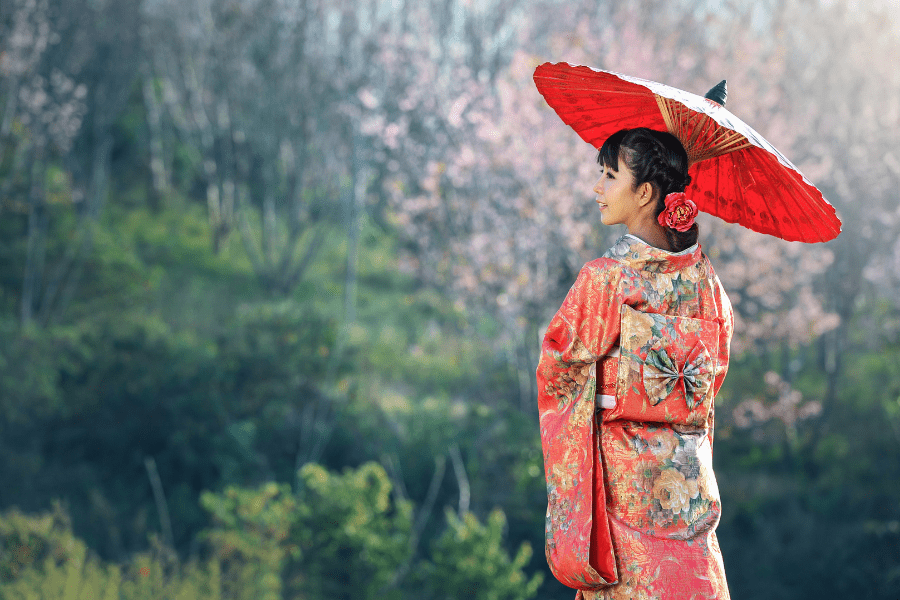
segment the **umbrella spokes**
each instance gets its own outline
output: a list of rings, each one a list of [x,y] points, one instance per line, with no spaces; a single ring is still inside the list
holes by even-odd
[[[745,136],[735,131],[721,127],[708,115],[693,111],[680,102],[654,94],[668,131],[674,135],[681,141],[687,152],[690,166],[704,160],[746,148],[752,145]],[[720,86],[724,87],[724,81],[710,91],[711,94]],[[710,101],[720,105],[723,104],[711,98],[706,94]],[[726,99],[722,93],[722,103]]]

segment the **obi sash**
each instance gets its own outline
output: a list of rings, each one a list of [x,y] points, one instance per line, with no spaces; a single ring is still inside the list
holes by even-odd
[[[717,321],[653,313],[643,313],[623,304],[621,312],[620,356],[601,359],[591,371],[596,380],[595,395],[607,394],[616,396],[616,408],[601,411],[589,424],[592,449],[592,474],[582,480],[586,486],[584,497],[591,502],[590,523],[570,522],[571,532],[589,530],[590,548],[583,548],[584,537],[569,536],[568,542],[579,546],[560,553],[561,547],[548,548],[547,555],[551,568],[561,581],[583,590],[598,589],[617,583],[627,571],[628,556],[617,556],[616,538],[621,522],[612,523],[609,518],[622,512],[615,489],[608,490],[604,465],[617,465],[615,457],[604,456],[601,429],[624,423],[682,427],[697,430],[707,427],[713,399],[713,380],[717,371],[720,325]],[[556,562],[557,558],[575,554],[589,555],[588,565],[581,563],[584,575],[574,573],[575,561]],[[550,503],[548,510],[564,510],[565,503]],[[667,531],[659,530],[660,537],[668,537]],[[628,475],[611,471],[609,476]],[[658,535],[654,531],[646,530],[647,535]],[[699,530],[691,526],[690,535]]]
[[[718,321],[638,311],[624,304],[621,311],[620,357],[604,358],[598,365],[597,394],[616,394],[616,408],[604,411],[603,421],[623,420],[706,426],[712,403],[713,380],[718,368],[717,354],[720,325]]]

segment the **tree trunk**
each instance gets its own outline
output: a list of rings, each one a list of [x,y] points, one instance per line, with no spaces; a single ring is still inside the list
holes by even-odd
[[[153,196],[152,204],[159,206],[164,203],[170,192],[171,185],[163,141],[161,104],[156,94],[153,73],[148,63],[149,59],[145,58],[142,62],[141,70],[142,76],[142,88],[149,138],[150,167]],[[145,32],[144,37],[148,36]]]
[[[46,239],[46,218],[44,200],[43,178],[44,176],[42,159],[39,150],[32,148],[32,163],[29,175],[29,187],[28,200],[29,204],[26,254],[21,301],[20,320],[22,326],[30,323],[34,317],[36,296],[39,292],[40,284],[43,274]]]
[[[356,316],[357,283],[358,275],[358,250],[360,227],[360,215],[364,190],[361,174],[362,168],[359,149],[360,141],[358,134],[354,131],[353,138],[351,175],[350,188],[347,195],[347,261],[345,283],[344,327],[347,328],[355,322]]]

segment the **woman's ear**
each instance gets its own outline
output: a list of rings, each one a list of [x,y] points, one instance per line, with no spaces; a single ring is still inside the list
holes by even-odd
[[[654,190],[652,185],[648,182],[644,182],[638,186],[636,192],[638,196],[638,206],[643,207],[654,200]]]

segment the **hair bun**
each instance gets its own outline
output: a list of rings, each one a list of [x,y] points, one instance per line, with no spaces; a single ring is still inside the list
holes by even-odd
[[[685,172],[683,173],[678,169],[669,164],[665,164],[666,177],[668,185],[663,186],[667,191],[666,193],[673,191],[681,192],[689,185],[692,179],[690,175]]]

